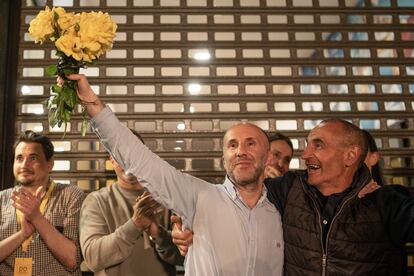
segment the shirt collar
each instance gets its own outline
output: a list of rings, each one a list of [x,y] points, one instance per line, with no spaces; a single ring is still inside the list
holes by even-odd
[[[229,178],[227,174],[226,176],[223,185],[225,189],[228,194],[232,199],[234,201],[238,198],[239,200],[243,202],[243,201],[240,195],[232,181]],[[263,187],[262,194],[256,206],[263,203],[266,199],[267,201],[267,189],[265,185]]]
[[[238,192],[235,187],[234,185],[227,175],[226,174],[225,180],[223,184],[224,187],[226,191],[230,196],[234,201],[238,196]]]

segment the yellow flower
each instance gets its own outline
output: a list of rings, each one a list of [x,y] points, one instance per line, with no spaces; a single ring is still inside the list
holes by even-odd
[[[53,7],[52,10],[53,13],[57,13],[59,16],[59,17],[64,15],[66,12],[64,8],[60,7]]]
[[[94,12],[69,15],[61,8],[53,10],[59,15],[58,23],[60,18],[62,21],[62,26],[60,22],[59,24],[62,30],[61,36],[56,40],[55,45],[57,49],[65,54],[65,55],[70,56],[79,61],[91,62],[108,50],[111,49],[117,26],[112,20],[110,16],[106,13],[98,12]]]
[[[79,31],[78,33],[80,38],[81,46],[88,58],[94,59],[97,58],[107,50],[111,49],[117,26],[112,20],[108,13],[104,13],[100,12],[81,13],[79,23]]]
[[[32,38],[34,38],[36,43],[40,42],[40,45],[54,33],[53,22],[53,15],[49,7],[46,6],[45,10],[44,11],[40,11],[36,18],[34,19],[30,22],[29,33]]]
[[[57,56],[59,56],[59,61],[58,65],[52,65],[45,69],[48,75],[58,75],[60,76],[74,72],[78,72],[78,69],[85,68],[88,63],[91,63],[105,52],[111,49],[117,26],[112,20],[108,13],[98,12],[80,13],[66,12],[64,8],[59,7],[55,7],[51,10],[47,5],[30,23],[29,34],[38,42],[42,43],[47,39],[53,41],[57,50]],[[80,102],[76,95],[74,87],[77,82],[68,80],[60,87],[56,85],[52,86],[52,90],[56,94],[49,97],[47,104],[49,123],[51,127],[65,125],[65,130],[67,124],[70,120],[75,108]],[[82,111],[83,120],[81,129],[84,136],[87,126],[86,109]]]
[[[78,17],[75,17],[75,13],[71,12],[69,12],[69,13],[64,10],[65,9],[60,7],[56,7],[52,9],[53,15],[55,12],[58,16],[57,22],[59,27],[60,28],[62,33],[64,33],[70,28],[74,26],[78,21]]]
[[[75,59],[79,61],[82,60],[83,56],[82,49],[81,51],[79,37],[77,37],[75,32],[70,32],[66,34],[61,36],[60,38],[56,40],[55,45],[59,51],[63,52],[67,57],[71,56]]]

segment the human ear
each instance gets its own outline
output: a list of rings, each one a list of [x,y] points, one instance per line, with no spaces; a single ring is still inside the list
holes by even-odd
[[[345,160],[345,164],[348,168],[349,167],[353,165],[358,162],[361,155],[361,148],[355,145],[351,145],[347,151],[346,153]]]
[[[54,157],[51,157],[48,161],[47,159],[47,163],[48,171],[51,172],[53,168],[54,164]]]

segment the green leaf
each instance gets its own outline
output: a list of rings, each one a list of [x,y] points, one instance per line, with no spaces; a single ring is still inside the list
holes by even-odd
[[[53,92],[58,94],[61,93],[62,89],[62,87],[56,84],[53,84],[51,88]]]
[[[64,129],[63,137],[61,138],[65,138],[65,137],[67,130],[67,122],[65,122]]]
[[[54,13],[54,21],[57,21],[59,18],[59,14],[55,12]]]
[[[73,96],[72,96],[75,92],[72,88],[65,85],[63,88],[63,92],[61,93],[62,97],[62,100],[66,109],[72,111],[76,104],[76,101],[73,100]]]
[[[68,120],[69,118],[70,120],[70,115],[69,117],[68,112],[65,108],[64,111],[62,113],[62,121],[67,122]]]
[[[49,125],[53,128],[58,122],[57,114],[56,112],[56,108],[52,107],[54,108],[50,108],[48,112],[48,117]]]
[[[54,76],[57,75],[57,65],[53,64],[53,65],[48,66],[45,71],[46,71],[46,75],[50,76]]]
[[[66,76],[72,74],[77,73],[75,70],[77,69],[68,68],[64,68],[63,71],[64,75]]]
[[[49,103],[51,107],[53,106],[57,106],[59,101],[60,101],[60,94],[55,95],[57,96],[51,96],[49,100]]]
[[[55,55],[59,57],[62,57],[67,56],[61,51],[56,51]]]
[[[73,110],[78,102],[78,100],[77,95],[75,90],[72,90],[70,96],[70,105],[72,108]]]

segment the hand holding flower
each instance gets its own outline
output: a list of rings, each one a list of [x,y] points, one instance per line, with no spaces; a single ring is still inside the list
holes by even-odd
[[[31,21],[29,31],[30,35],[34,38],[36,43],[42,43],[48,39],[54,42],[57,50],[56,54],[59,58],[58,64],[49,66],[45,72],[50,76],[58,76],[65,81],[60,85],[56,84],[51,87],[53,93],[46,102],[46,106],[48,110],[48,115],[49,123],[51,127],[64,125],[66,133],[66,127],[77,105],[81,103],[83,120],[81,130],[83,135],[85,134],[87,127],[86,111],[85,104],[90,101],[78,99],[76,92],[76,81],[66,79],[67,75],[79,73],[79,69],[86,67],[107,51],[111,49],[117,26],[112,20],[109,14],[101,12],[84,12],[80,13],[66,12],[62,7],[55,7],[51,9],[46,6],[44,11],[40,11],[36,18]]]
[[[90,86],[88,81],[84,74],[73,74],[67,76],[68,79],[73,81],[77,81],[77,94],[81,102],[85,107],[90,117],[92,117],[104,108],[105,106],[103,103],[94,92]]]

